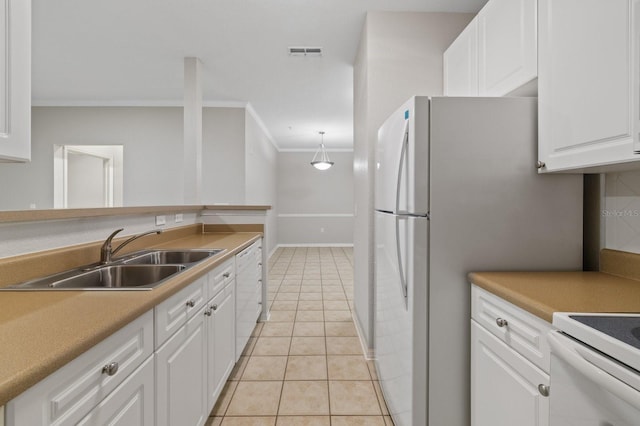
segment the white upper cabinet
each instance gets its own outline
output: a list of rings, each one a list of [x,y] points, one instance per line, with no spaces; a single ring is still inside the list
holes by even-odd
[[[537,7],[536,0],[490,0],[478,14],[478,56],[479,60],[478,73],[479,78],[478,91],[480,96],[503,96],[523,85],[537,78],[537,34],[536,30],[537,22]]]
[[[445,52],[443,56],[444,76],[444,96],[478,96],[478,32],[477,19],[474,19],[463,31]]]
[[[31,98],[31,0],[0,0],[0,161],[29,161],[31,154],[30,144]]]
[[[502,96],[514,93],[528,95],[535,94],[535,88],[530,85],[537,80],[537,7],[536,0],[490,0],[446,51],[443,56],[444,94],[448,96]]]
[[[620,164],[640,160],[640,155],[634,153],[638,148],[638,101],[638,44],[638,0],[539,0],[540,35],[539,82],[539,156],[541,171],[581,171],[600,172],[620,168]]]

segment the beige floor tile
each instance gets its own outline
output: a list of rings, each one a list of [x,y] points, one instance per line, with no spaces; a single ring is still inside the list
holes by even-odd
[[[274,426],[276,423],[276,417],[225,417],[220,426]]]
[[[323,293],[339,293],[343,295],[344,295],[344,291],[342,285],[331,285],[323,283]]]
[[[234,367],[230,375],[228,380],[240,380],[242,375],[243,374],[250,356],[241,356],[240,358]]]
[[[327,380],[327,360],[326,356],[289,356],[286,368],[285,380]]]
[[[295,320],[296,316],[296,311],[271,311],[270,314],[269,321],[274,322],[290,322]]]
[[[291,340],[291,346],[290,350],[289,355],[326,355],[325,337],[296,337],[294,336]]]
[[[256,337],[250,337],[247,342],[243,351],[241,355],[244,356],[250,356],[252,353],[256,343],[257,339]]]
[[[330,395],[331,413],[337,415],[373,415],[382,416],[381,412],[373,385],[371,381],[329,381]]]
[[[335,322],[352,321],[352,315],[350,311],[346,311],[342,310],[338,311],[324,310],[325,321],[330,322]]]
[[[256,324],[253,330],[252,329],[251,337],[257,337],[259,336],[264,325],[264,323],[260,322],[258,323],[256,323]]]
[[[385,425],[388,426],[394,426],[394,424],[392,418],[389,416],[384,416]]]
[[[268,337],[289,336],[293,335],[292,334],[294,322],[269,322],[265,323],[261,333],[261,337]],[[289,310],[284,312],[290,312]]]
[[[303,285],[300,290],[300,294],[307,293],[317,293],[321,294],[322,293],[322,289],[320,285]]]
[[[252,355],[253,356],[285,355],[288,355],[289,351],[289,347],[291,342],[291,337],[260,337],[256,342]]]
[[[280,287],[278,292],[279,294],[288,293],[299,293],[300,291],[301,286],[298,284],[294,285],[288,284],[285,282],[283,282]]]
[[[357,355],[329,355],[327,358],[329,380],[370,380],[370,374],[363,356]]]
[[[276,426],[330,426],[331,422],[329,416],[278,416],[277,419]]]
[[[227,381],[212,410],[209,416],[223,416],[226,412],[233,395],[237,386],[239,382],[233,381]]]
[[[385,426],[385,422],[383,416],[331,416],[331,425],[334,426]]]
[[[279,292],[278,293],[275,299],[277,301],[297,301],[299,298],[299,293],[297,292],[293,293]]]
[[[329,415],[329,409],[328,389],[326,381],[285,381],[282,391],[282,397],[280,402],[279,415]]]
[[[375,361],[371,360],[368,360],[367,363],[371,377],[371,379],[377,381],[378,379],[377,373],[375,365]]]
[[[272,305],[271,306],[271,310],[284,310],[289,311],[296,310],[298,307],[298,302],[294,301],[274,301]]]
[[[324,304],[324,309],[327,310],[349,310],[349,306],[347,302],[348,301],[325,301]],[[274,304],[279,302],[275,301]]]
[[[326,336],[347,337],[353,337],[357,336],[355,325],[351,322],[330,322],[326,324]],[[264,335],[266,329],[263,329],[262,335]]]
[[[373,381],[373,383],[382,413],[384,415],[389,415],[388,409],[386,405],[380,385],[378,381]]]
[[[241,380],[246,381],[283,381],[285,369],[287,365],[287,356],[252,356],[248,361]]]
[[[325,335],[325,322],[296,322],[293,331],[293,336],[312,336],[319,337]],[[321,310],[317,312],[322,312]]]
[[[206,422],[205,425],[206,426],[220,426],[222,422],[223,418],[221,417],[209,417]]]
[[[326,337],[327,350],[327,354],[338,355],[362,355],[362,350],[359,339],[356,337]],[[254,351],[255,354],[255,348]]]
[[[272,416],[277,414],[281,391],[283,382],[277,381],[270,382],[266,381],[262,382],[258,381],[254,382],[244,381],[239,381],[226,413],[227,416]]]
[[[324,321],[324,311],[297,311],[295,318],[295,321],[300,322],[298,321],[307,322],[309,321],[314,322]]]
[[[329,278],[325,278],[323,274],[323,277],[322,282],[323,286],[340,286],[343,284],[342,283],[338,276],[338,278],[332,278],[334,279]]]
[[[323,295],[323,300],[326,301],[346,301],[347,299],[344,293],[345,292],[324,292]]]
[[[299,298],[300,301],[319,301],[323,300],[323,296],[322,293],[318,293],[305,292],[300,293]]]
[[[298,310],[323,310],[323,302],[321,301],[302,301],[298,302]]]

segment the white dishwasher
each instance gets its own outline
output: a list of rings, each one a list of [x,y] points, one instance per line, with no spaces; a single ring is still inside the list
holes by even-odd
[[[550,426],[640,426],[640,314],[584,314],[554,313],[553,325],[561,331],[550,331],[548,340],[551,349],[550,392]]]

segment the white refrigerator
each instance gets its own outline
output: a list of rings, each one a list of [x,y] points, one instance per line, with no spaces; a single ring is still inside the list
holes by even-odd
[[[537,175],[537,98],[478,98],[414,97],[401,106],[380,128],[376,150],[375,197],[375,320],[374,346],[377,373],[391,415],[396,426],[468,426],[470,422],[470,286],[466,279],[469,272],[489,270],[579,270],[582,266],[582,175]]]

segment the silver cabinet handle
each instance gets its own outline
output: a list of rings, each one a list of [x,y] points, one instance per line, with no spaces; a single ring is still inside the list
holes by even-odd
[[[215,311],[217,310],[218,306],[219,305],[215,304],[213,305],[212,306],[212,310]]]
[[[189,300],[186,302],[186,306],[188,307],[192,307],[191,308],[195,306],[195,301],[193,300]]]
[[[262,262],[260,262],[259,261],[258,266],[262,266]]]
[[[228,278],[230,277],[230,273],[228,272],[224,273],[223,276],[224,278]]]
[[[500,327],[504,327],[508,326],[508,321],[502,318],[497,318],[496,320],[496,324]]]
[[[111,362],[103,367],[102,370],[102,374],[105,374],[109,376],[112,376],[116,374],[119,368],[119,364],[116,362]]]
[[[206,316],[210,316],[212,315],[212,311],[210,309],[206,309],[204,312],[205,317]]]
[[[539,392],[542,396],[547,397],[549,397],[550,393],[550,386],[542,384],[539,384],[538,387]]]
[[[545,167],[546,167],[546,166],[545,162],[538,160],[536,164],[537,169],[541,169]]]

